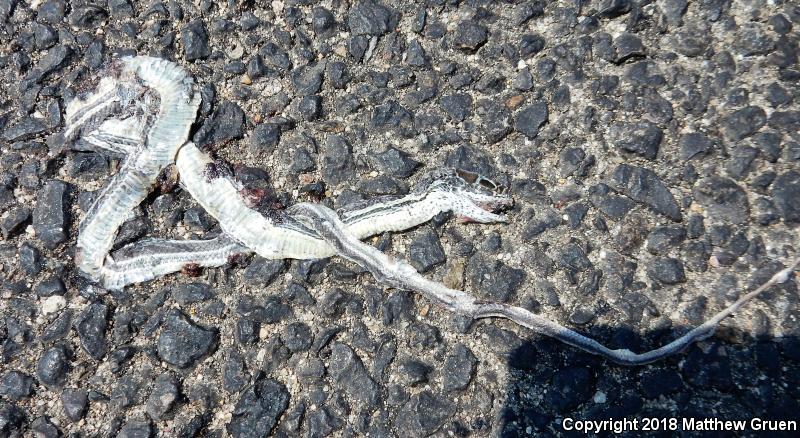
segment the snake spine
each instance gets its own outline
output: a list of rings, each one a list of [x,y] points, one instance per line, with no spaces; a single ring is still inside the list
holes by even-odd
[[[236,255],[252,252],[269,259],[314,259],[339,256],[365,267],[382,285],[415,291],[444,308],[476,319],[493,317],[506,318],[522,326],[623,365],[641,365],[675,354],[694,342],[712,335],[721,321],[769,287],[787,281],[800,262],[795,261],[701,325],[660,348],[639,354],[626,349],[612,349],[542,316],[509,304],[481,302],[468,294],[428,279],[403,260],[392,258],[363,242],[364,238],[387,231],[402,231],[421,224],[446,211],[478,223],[504,222],[507,218],[495,212],[513,206],[513,200],[491,181],[476,174],[454,169],[439,169],[426,176],[409,195],[394,199],[380,199],[336,212],[321,204],[298,203],[283,211],[260,212],[252,195],[221,166],[187,139],[200,103],[200,95],[190,74],[173,62],[139,55],[112,61],[108,76],[102,78],[93,93],[74,99],[66,107],[65,141],[75,149],[96,151],[124,158],[120,170],[102,190],[79,227],[75,263],[81,274],[111,290],[167,275],[188,266],[209,267],[223,266]],[[143,239],[111,252],[117,231],[131,213],[147,196],[163,168],[174,163],[182,186],[219,224],[222,232],[217,238],[202,240]]]

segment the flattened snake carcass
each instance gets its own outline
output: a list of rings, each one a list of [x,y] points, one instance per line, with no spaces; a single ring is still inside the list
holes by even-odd
[[[617,363],[627,365],[647,364],[678,352],[694,342],[712,335],[720,322],[764,290],[788,280],[800,262],[800,258],[702,324],[661,348],[639,354],[623,348],[614,350],[542,316],[509,304],[480,302],[468,294],[427,279],[406,262],[388,256],[360,240],[385,231],[402,231],[426,222],[439,213],[449,211],[477,223],[505,222],[505,217],[494,212],[514,204],[511,198],[492,182],[474,173],[444,168],[430,173],[408,196],[383,200],[336,212],[321,204],[299,203],[273,215],[257,212],[242,185],[187,138],[200,104],[200,95],[191,76],[174,62],[141,56],[116,59],[92,93],[67,103],[64,139],[76,149],[87,149],[123,157],[121,169],[102,190],[80,225],[74,262],[83,275],[111,290],[176,272],[188,265],[215,267],[225,265],[233,255],[252,252],[269,259],[311,259],[339,256],[365,267],[382,285],[416,291],[446,309],[474,318],[501,317]],[[183,187],[220,225],[222,235],[210,240],[173,240],[150,238],[131,243],[111,253],[116,232],[150,191],[163,167],[175,163]]]

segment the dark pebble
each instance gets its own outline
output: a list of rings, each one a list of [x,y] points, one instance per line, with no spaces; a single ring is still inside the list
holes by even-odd
[[[228,433],[237,438],[254,438],[268,436],[275,426],[288,406],[290,397],[285,385],[273,379],[260,379],[242,393],[234,408],[231,421],[227,426]]]
[[[172,374],[168,372],[162,374],[157,377],[152,391],[146,402],[146,410],[148,414],[152,419],[157,420],[164,418],[174,407],[180,396],[180,381]]]
[[[729,222],[735,224],[743,224],[748,221],[750,208],[748,199],[744,190],[731,179],[718,176],[710,176],[699,181],[694,188],[693,193],[695,200],[707,210],[711,219],[716,222]]]
[[[668,225],[654,228],[648,235],[646,246],[647,250],[653,254],[658,254],[662,255],[667,253],[670,249],[679,245],[686,239],[687,235],[686,228],[680,225]]]
[[[447,392],[462,390],[466,389],[472,379],[475,372],[478,360],[469,348],[462,344],[457,344],[454,348],[452,353],[445,359],[444,366],[442,370],[442,380],[443,390]]]
[[[60,345],[49,348],[43,352],[36,366],[36,376],[41,383],[51,388],[59,387],[65,383],[67,374],[69,370],[69,363],[68,352],[65,346]]]
[[[684,283],[686,280],[683,264],[679,259],[659,257],[652,260],[649,264],[647,271],[648,277],[656,281],[666,284],[671,284]]]
[[[396,22],[393,18],[395,11],[375,0],[361,0],[352,5],[349,10],[347,16],[347,24],[352,34],[357,35],[366,35],[379,36],[389,32]]]
[[[627,152],[633,153],[649,160],[655,160],[660,148],[663,135],[662,130],[654,124],[649,122],[643,121],[644,122],[629,123],[625,122],[613,124],[609,133],[609,142],[613,145]]]
[[[380,394],[379,387],[370,376],[360,359],[350,347],[341,343],[334,343],[331,347],[331,355],[329,360],[328,371],[333,379],[334,383],[352,399],[367,406],[373,406],[379,400]]]
[[[420,163],[412,159],[409,154],[391,146],[382,152],[375,154],[370,154],[369,158],[373,165],[382,172],[398,178],[407,178],[419,167]]]
[[[306,351],[310,348],[313,342],[313,336],[310,328],[306,324],[299,322],[289,324],[285,329],[281,337],[284,344],[290,351],[294,353]]]
[[[217,148],[232,140],[241,139],[244,135],[245,116],[243,110],[235,103],[227,100],[220,103],[210,117],[206,118],[198,131],[194,134],[193,139],[197,146],[203,148]]]
[[[680,208],[668,188],[654,172],[645,168],[624,164],[620,164],[614,171],[609,184],[613,189],[622,193],[636,201],[647,205],[657,212],[665,215],[673,220],[678,221],[682,219]]]
[[[516,114],[514,127],[516,131],[520,132],[530,139],[536,138],[542,125],[547,121],[549,116],[547,104],[541,100],[525,107]]]
[[[105,338],[107,327],[108,307],[102,303],[96,302],[89,305],[81,314],[75,322],[75,328],[83,348],[90,356],[96,360],[101,360],[106,353],[107,349],[107,343]]]
[[[320,91],[323,79],[323,73],[325,69],[325,63],[320,63],[318,64],[306,65],[295,68],[291,73],[291,78],[292,84],[296,92],[301,96],[305,96],[312,95]]]
[[[54,249],[68,238],[69,221],[67,200],[67,196],[69,188],[68,184],[58,180],[51,180],[39,192],[33,214],[33,225],[37,238],[49,249]]]
[[[488,41],[488,31],[486,27],[473,21],[463,21],[457,25],[452,39],[453,46],[459,49],[467,51],[475,51]]]
[[[783,219],[786,224],[795,224],[800,223],[800,172],[793,170],[789,170],[776,178],[772,185],[772,196],[779,211]]]
[[[34,381],[32,377],[22,372],[12,370],[5,373],[0,380],[0,395],[5,397],[12,401],[18,401],[30,397],[33,393],[33,387]]]
[[[395,424],[400,435],[403,436],[415,437],[428,436],[440,429],[455,411],[455,407],[452,401],[447,397],[434,394],[427,390],[411,396],[400,409],[397,414],[397,420]]]
[[[157,349],[159,357],[168,364],[181,368],[187,368],[191,366],[197,361],[216,350],[219,338],[218,330],[214,328],[205,328],[197,325],[187,316],[179,310],[171,309],[165,316],[163,324],[164,328],[157,340]]]
[[[480,256],[473,256],[468,263],[468,274],[474,288],[476,289],[483,295],[492,301],[505,302],[516,296],[517,290],[523,282],[525,278],[525,271],[510,267],[498,260],[493,260]]]
[[[59,277],[52,276],[47,278],[43,281],[36,285],[34,290],[37,295],[41,297],[47,297],[55,295],[64,295],[66,292],[66,288],[63,282]]]
[[[408,248],[408,259],[412,266],[419,272],[424,273],[446,261],[446,256],[435,231],[429,227],[427,227],[413,239]]]
[[[323,151],[322,160],[322,177],[330,184],[337,185],[346,181],[355,176],[353,159],[351,146],[344,137],[337,135],[332,135],[327,138]]]
[[[722,132],[732,141],[737,141],[755,134],[767,121],[767,117],[765,112],[762,108],[754,106],[749,106],[733,112],[722,120]]]
[[[60,398],[66,417],[73,422],[78,422],[84,416],[88,409],[88,395],[86,389],[80,388],[65,388],[61,394]]]
[[[714,142],[704,134],[693,132],[681,136],[678,143],[681,151],[681,158],[685,161],[689,160],[695,157],[700,157],[709,154],[715,147]]]
[[[209,37],[204,23],[200,20],[194,20],[185,25],[181,31],[181,39],[186,60],[191,61],[208,57],[212,53],[209,44]]]

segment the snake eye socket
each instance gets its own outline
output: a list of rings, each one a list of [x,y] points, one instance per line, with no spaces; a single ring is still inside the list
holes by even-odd
[[[477,173],[471,172],[461,169],[457,169],[456,172],[457,176],[458,176],[470,184],[473,184],[480,179],[480,177]]]
[[[480,186],[495,191],[498,189],[498,185],[496,184],[492,181],[485,178],[479,178],[478,182]]]

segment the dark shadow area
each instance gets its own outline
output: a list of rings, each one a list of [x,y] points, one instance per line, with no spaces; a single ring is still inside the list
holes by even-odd
[[[722,329],[714,336],[691,346],[681,353],[648,365],[633,367],[620,366],[549,338],[539,338],[512,350],[507,358],[510,382],[507,386],[507,402],[501,412],[497,430],[502,437],[533,436],[586,436],[584,432],[563,430],[562,419],[582,420],[638,420],[638,430],[617,434],[612,431],[600,432],[597,436],[753,436],[768,433],[772,436],[796,436],[797,432],[759,431],[750,428],[750,419],[773,420],[796,420],[800,428],[800,339],[796,334],[796,319],[790,316],[783,323],[785,330],[793,335],[780,338],[754,337],[745,332]],[[581,331],[614,348],[622,347],[641,352],[666,344],[692,327],[680,327],[638,335],[630,330],[596,326]],[[683,431],[683,419],[746,420],[744,432],[714,432]],[[660,422],[660,431],[643,431],[644,422],[650,419],[677,419],[677,430],[665,430]]]

